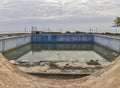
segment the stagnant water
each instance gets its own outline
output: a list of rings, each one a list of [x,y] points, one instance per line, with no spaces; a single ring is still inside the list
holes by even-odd
[[[80,75],[88,75],[110,64],[118,55],[118,53],[114,51],[101,46],[96,44],[90,43],[44,43],[40,44],[28,44],[20,47],[13,50],[7,51],[8,52],[3,52],[4,56],[6,57],[14,64],[24,71],[28,73],[35,74],[40,74],[42,75],[47,74],[47,76],[50,75],[76,75],[77,78],[79,74]]]

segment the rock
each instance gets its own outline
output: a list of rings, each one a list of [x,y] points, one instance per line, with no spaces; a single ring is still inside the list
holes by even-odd
[[[15,65],[16,63],[16,61],[14,60],[10,60],[10,64],[11,63]]]

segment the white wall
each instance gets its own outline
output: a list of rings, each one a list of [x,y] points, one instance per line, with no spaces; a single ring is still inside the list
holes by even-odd
[[[20,46],[31,42],[31,36],[23,36],[21,37],[16,37],[3,39],[0,40],[0,52],[2,52],[10,49],[15,48]]]
[[[118,52],[120,52],[120,38],[118,37],[109,36],[99,35],[94,35],[94,42],[101,45],[109,48],[114,50]]]

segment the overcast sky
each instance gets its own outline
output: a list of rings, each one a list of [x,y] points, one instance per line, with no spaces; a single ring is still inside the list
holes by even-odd
[[[120,16],[120,0],[0,0],[0,31],[1,33],[6,32],[24,32],[24,29],[26,26],[27,32],[30,31],[32,26],[34,26],[38,28],[38,30],[40,30],[47,31],[49,27],[49,31],[60,31],[60,30],[64,32],[65,31],[83,31],[87,32],[91,29],[90,28],[95,31],[97,27],[98,32],[115,32],[115,28],[111,27],[113,26],[113,22],[116,18],[116,17]]]

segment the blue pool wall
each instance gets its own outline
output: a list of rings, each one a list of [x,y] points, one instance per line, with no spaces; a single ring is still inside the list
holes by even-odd
[[[31,42],[31,35],[27,36],[16,37],[8,38],[0,39],[0,52],[3,52],[17,47],[21,47],[20,46]]]
[[[36,43],[50,43],[48,42],[53,43],[60,42],[58,43],[64,42],[73,43],[76,42],[74,43],[78,42],[82,42],[80,43],[86,42],[93,43],[94,41],[94,35],[90,34],[33,34],[31,38],[31,42]]]
[[[57,35],[53,34],[32,34],[31,37],[31,42],[34,43],[46,43],[50,42],[51,43],[55,43],[59,42],[59,43],[64,42],[73,43],[75,42],[78,43],[76,42],[81,43],[95,43],[103,46],[113,50],[117,52],[120,52],[120,38],[118,37],[108,36],[96,34],[55,34]]]
[[[118,37],[107,36],[103,35],[93,34],[33,34],[28,36],[16,37],[10,38],[0,39],[0,52],[6,51],[26,44],[33,42],[32,43],[57,43],[57,42],[60,43],[64,42],[73,43],[96,43],[103,46],[113,50],[117,52],[120,52],[120,38]]]

